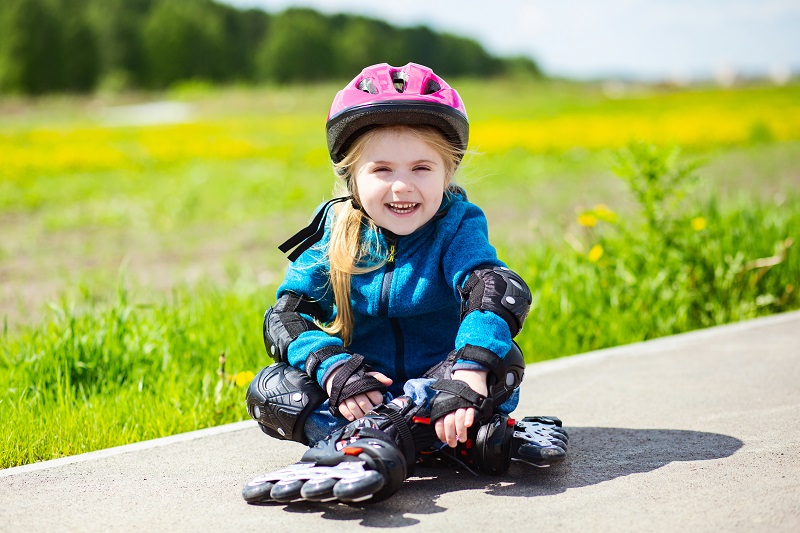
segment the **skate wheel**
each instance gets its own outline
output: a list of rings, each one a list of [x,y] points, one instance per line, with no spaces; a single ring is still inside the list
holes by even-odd
[[[301,497],[301,491],[305,481],[301,479],[291,479],[277,482],[272,488],[270,492],[271,499],[281,503],[285,503],[300,499]]]
[[[384,477],[377,471],[372,470],[365,471],[363,475],[357,477],[344,479],[340,480],[333,488],[333,496],[341,501],[350,502],[358,502],[368,499],[382,488],[385,483]]]
[[[275,483],[267,482],[263,483],[255,484],[249,484],[245,486],[242,492],[242,495],[246,502],[251,503],[267,503],[273,501],[270,495],[271,490]]]
[[[317,501],[321,502],[336,499],[333,493],[333,489],[339,480],[336,478],[324,478],[322,479],[313,479],[306,482],[301,489],[301,495],[303,499],[311,501]]]

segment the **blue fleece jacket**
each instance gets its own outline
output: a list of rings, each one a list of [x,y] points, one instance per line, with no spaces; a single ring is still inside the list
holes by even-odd
[[[474,311],[460,321],[460,295],[458,290],[474,270],[481,266],[505,266],[498,258],[488,239],[487,221],[482,211],[459,193],[448,193],[444,198],[438,213],[429,223],[408,236],[395,236],[386,232],[365,229],[362,235],[375,251],[375,262],[388,258],[393,244],[394,258],[377,270],[352,276],[351,303],[354,316],[354,332],[348,350],[361,354],[372,367],[394,380],[389,392],[399,394],[406,379],[419,377],[453,351],[468,344],[488,349],[502,358],[511,348],[512,340],[508,326],[501,317],[489,311]],[[278,297],[289,291],[303,295],[319,304],[330,320],[336,315],[328,274],[329,268],[325,250],[329,241],[332,218],[329,214],[322,240],[302,254],[290,266],[278,292]],[[300,334],[288,347],[288,363],[303,370],[308,354],[326,346],[342,346],[342,339],[318,330],[310,330]],[[332,370],[344,363],[350,355],[343,353],[325,360],[318,367],[315,378],[322,385]]]

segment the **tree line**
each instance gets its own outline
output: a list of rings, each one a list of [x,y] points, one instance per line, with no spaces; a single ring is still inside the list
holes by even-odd
[[[55,92],[89,92],[99,87],[161,89],[180,81],[197,79],[215,83],[292,83],[351,78],[366,65],[381,62],[399,65],[412,61],[428,65],[444,76],[490,76],[519,71],[540,76],[536,62],[524,57],[505,58],[493,56],[473,39],[433,31],[425,26],[399,28],[377,19],[345,14],[324,15],[312,9],[296,8],[273,14],[257,9],[241,9],[207,0],[1,0],[0,5],[0,92],[28,94]]]

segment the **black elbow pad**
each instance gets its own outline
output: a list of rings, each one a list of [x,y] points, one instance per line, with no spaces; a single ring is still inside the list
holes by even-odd
[[[274,306],[267,310],[264,317],[263,330],[264,341],[267,352],[277,363],[286,361],[289,344],[305,331],[321,329],[314,322],[307,319],[301,313],[320,319],[323,313],[321,308],[315,303],[295,293],[290,292],[281,296]]]
[[[504,319],[508,325],[513,338],[519,333],[528,314],[532,301],[532,295],[525,281],[516,273],[504,267],[478,268],[468,278],[463,288],[458,289],[462,297],[461,308],[461,320],[463,321],[467,314],[475,310],[490,311]]]

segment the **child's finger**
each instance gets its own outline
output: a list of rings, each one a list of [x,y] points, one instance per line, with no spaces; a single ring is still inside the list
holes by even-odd
[[[378,391],[370,391],[366,394],[372,404],[373,407],[379,405],[383,403],[383,395]]]
[[[354,397],[354,398],[361,411],[365,414],[371,411],[373,407],[373,404],[370,398],[365,394],[360,394]]]
[[[474,424],[475,410],[471,408],[467,409],[466,410],[464,421],[464,425],[466,429],[470,427]],[[466,430],[465,433],[466,435]]]
[[[444,419],[438,419],[435,424],[435,431],[438,439],[442,442],[446,442],[444,427]]]
[[[350,412],[353,418],[347,418],[350,420],[361,418],[364,414],[359,407],[358,404],[353,397],[347,399],[343,402]]]
[[[455,443],[452,445],[447,441],[447,416],[436,421],[435,430],[436,428],[436,438],[443,442],[449,446],[454,446],[455,446]],[[455,431],[452,431],[453,435],[455,435]]]
[[[347,407],[344,402],[338,406],[338,410],[341,416],[345,418],[349,421],[353,421],[355,418],[352,414]]]
[[[465,417],[467,410],[460,407],[455,413],[454,419],[455,423],[455,430],[456,436],[458,441],[462,442],[466,442],[466,436],[467,432],[465,424]]]
[[[387,376],[379,372],[376,372],[372,371],[374,372],[369,372],[366,374],[371,375],[384,385],[388,386],[392,384],[393,380]]]
[[[448,413],[444,418],[444,430],[446,439],[446,443],[451,447],[455,447],[457,444],[456,426],[454,413]]]

